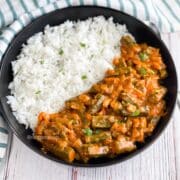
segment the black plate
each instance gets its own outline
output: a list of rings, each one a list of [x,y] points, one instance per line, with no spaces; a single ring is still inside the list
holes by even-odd
[[[95,167],[109,165],[121,162],[139,153],[150,145],[163,131],[167,125],[170,120],[176,102],[177,90],[177,77],[175,67],[169,51],[159,37],[148,27],[140,21],[131,16],[121,12],[107,8],[91,6],[79,6],[77,7],[71,7],[55,11],[40,17],[35,20],[23,29],[14,39],[8,48],[3,58],[1,66],[0,75],[0,82],[1,112],[8,123],[13,132],[17,135],[17,137],[29,147],[36,152],[45,157],[63,164],[69,164],[49,154],[43,154],[38,143],[32,139],[32,131],[28,129],[18,123],[13,115],[9,106],[6,102],[7,101],[6,96],[10,94],[10,92],[8,89],[8,85],[12,80],[13,76],[12,75],[11,61],[15,60],[17,56],[20,52],[23,43],[26,43],[27,39],[36,33],[42,31],[47,24],[51,26],[58,25],[62,23],[67,20],[84,20],[90,17],[101,15],[105,16],[107,18],[112,16],[115,22],[122,24],[126,24],[129,31],[135,38],[138,43],[145,42],[155,47],[159,48],[165,63],[167,65],[168,77],[164,80],[164,84],[167,88],[168,92],[166,96],[167,108],[167,113],[160,121],[154,131],[153,135],[147,138],[146,139],[145,143],[136,145],[138,146],[136,151],[126,154],[120,155],[112,159],[108,158],[99,158],[90,160],[88,164],[84,164],[79,162],[75,162],[70,165],[85,167]],[[113,38],[119,38],[118,36]]]

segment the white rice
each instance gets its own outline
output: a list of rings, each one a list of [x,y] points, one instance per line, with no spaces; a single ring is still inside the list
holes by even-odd
[[[13,61],[12,66],[14,77],[13,82],[10,83],[9,87],[11,91],[11,96],[8,96],[8,102],[11,106],[13,113],[19,122],[33,129],[36,126],[38,114],[43,111],[50,113],[59,111],[63,106],[65,101],[87,90],[95,83],[99,81],[103,78],[105,73],[108,68],[112,68],[112,61],[113,57],[120,54],[120,38],[124,35],[128,33],[125,25],[115,24],[112,18],[106,20],[103,16],[92,18],[87,19],[89,20],[74,22],[68,21],[58,26],[52,27],[46,26],[44,32],[41,32],[31,37],[23,47],[20,54],[15,61]]]

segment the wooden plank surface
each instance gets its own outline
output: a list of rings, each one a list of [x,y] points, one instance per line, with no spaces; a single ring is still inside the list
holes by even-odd
[[[175,143],[174,142],[175,152],[176,166],[177,180],[180,180],[180,118],[180,108],[179,106],[179,110],[177,106],[176,106],[173,118],[174,120],[174,130],[173,135]],[[177,71],[179,83],[179,93],[180,91],[180,32],[176,33],[172,33],[169,37],[170,37],[169,47],[175,63]],[[180,93],[179,95],[179,102],[180,100]]]
[[[56,180],[56,179],[61,180],[176,180],[180,179],[180,145],[178,148],[177,144],[180,138],[180,125],[178,117],[180,114],[176,108],[176,113],[174,114],[173,119],[164,132],[155,143],[146,150],[139,155],[131,159],[120,164],[115,165],[102,168],[75,168],[66,166],[53,162],[42,157],[32,151],[18,140],[15,136],[14,138],[10,158],[5,171],[4,175],[4,179],[7,180]],[[163,34],[162,38],[165,42],[170,50],[175,60],[177,60],[180,56],[180,32],[175,34]]]

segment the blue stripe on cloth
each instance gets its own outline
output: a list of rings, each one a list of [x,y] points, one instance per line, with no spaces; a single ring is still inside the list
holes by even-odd
[[[175,0],[178,5],[180,6],[180,1],[179,0]]]
[[[45,10],[44,7],[40,7],[37,0],[33,0],[35,6],[39,8],[41,12],[41,14],[45,14]]]
[[[137,11],[136,7],[134,3],[134,1],[130,0],[129,0],[132,5],[133,9],[133,15],[137,17]]]
[[[176,15],[172,9],[166,1],[167,0],[163,0],[164,4],[167,8],[171,14],[174,18],[176,20],[180,23],[180,20]]]
[[[24,23],[23,22],[20,18],[17,20],[21,26],[21,28],[24,27]]]
[[[7,144],[5,143],[0,143],[0,148],[6,148],[7,146]]]
[[[80,5],[84,5],[84,1],[83,0],[79,0]]]
[[[17,33],[13,28],[9,27],[5,29],[11,31],[12,34],[15,35]]]
[[[120,8],[121,11],[124,11],[124,5],[122,1],[123,0],[119,0]]]
[[[145,0],[144,0],[139,1],[143,3],[141,4],[143,4],[146,16],[146,20],[149,20],[150,18],[149,12],[146,4]]]
[[[39,8],[42,14],[45,14],[45,10],[44,7],[41,7]]]
[[[1,36],[0,39],[1,42],[2,40],[5,44],[9,44],[9,42],[5,37]]]
[[[57,2],[54,2],[53,4],[55,9],[59,9],[59,8],[57,4]]]
[[[0,48],[0,56],[4,55],[3,54],[3,53]]]
[[[25,0],[20,0],[20,2],[24,10],[29,16],[32,21],[33,17],[31,13],[28,9],[24,1]]]
[[[168,22],[170,27],[170,31],[174,32],[174,28],[173,28],[172,24],[167,17],[166,14],[162,13],[164,12],[162,11],[161,10],[157,5],[157,7],[161,13],[164,18],[166,18],[167,22]]]
[[[93,5],[97,5],[97,0],[93,0]]]
[[[66,0],[67,5],[70,6],[71,6],[70,0]]]
[[[160,29],[161,31],[162,29],[162,22],[160,16],[155,7],[153,8],[155,9],[158,19],[158,25]]]
[[[111,6],[110,0],[106,0],[106,3],[108,7],[112,7]]]
[[[0,17],[1,27],[5,26],[5,19],[3,14],[0,10]]]
[[[17,15],[16,11],[15,11],[13,6],[11,2],[11,0],[6,0],[7,3],[10,9],[13,16],[13,19],[17,19],[18,16]]]
[[[39,7],[39,5],[37,1],[38,0],[33,0],[33,2],[35,6],[35,7]]]
[[[0,132],[3,133],[8,134],[8,133],[7,129],[6,129],[2,127],[0,127]]]

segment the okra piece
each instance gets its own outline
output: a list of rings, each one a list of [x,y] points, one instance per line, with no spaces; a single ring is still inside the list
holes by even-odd
[[[78,139],[73,143],[73,147],[76,149],[80,148],[82,146],[82,142],[80,138]]]
[[[100,94],[97,94],[95,100],[96,98],[96,103],[92,105],[92,108],[90,110],[91,114],[92,112],[93,114],[98,112],[101,108],[103,102],[105,98],[105,96]]]
[[[109,147],[108,146],[104,146],[97,144],[83,144],[83,146],[81,148],[80,152],[83,158],[84,157],[97,157],[102,156],[108,154],[109,150]]]
[[[90,136],[85,136],[85,139],[86,143],[97,143],[103,141],[107,139],[111,139],[112,137],[111,138],[111,133],[109,131],[105,132],[104,131],[102,132],[97,133],[99,134],[94,134]]]
[[[72,163],[75,158],[75,152],[73,148],[69,147],[68,146],[63,148],[63,149],[56,145],[47,145],[46,147],[47,151],[48,151],[52,153],[61,159],[63,159],[65,161],[70,163],[71,161]]]
[[[110,147],[106,146],[92,145],[88,147],[88,152],[89,156],[93,157],[92,156],[98,157],[96,156],[101,156],[105,155],[109,152],[109,148]]]
[[[97,116],[92,116],[92,127],[95,128],[110,128],[112,124],[113,123],[117,121],[117,118],[114,116],[103,115],[99,115]]]
[[[121,44],[125,46],[132,47],[132,46],[135,42],[133,38],[131,36],[127,35],[125,37],[124,35],[121,39]]]
[[[107,146],[105,146],[97,144],[83,144],[83,145],[79,151],[81,155],[85,161],[89,159],[91,157],[97,157],[102,156],[108,154],[109,150],[109,147]]]
[[[114,143],[115,147],[115,151],[118,153],[116,154],[122,153],[129,152],[135,149],[136,147],[136,146],[133,142],[128,140],[123,139],[119,141],[115,141],[115,145]]]
[[[156,126],[160,119],[160,117],[154,117],[149,121],[155,126]]]

